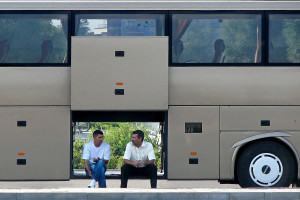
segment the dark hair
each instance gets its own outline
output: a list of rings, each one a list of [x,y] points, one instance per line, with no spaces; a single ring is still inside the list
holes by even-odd
[[[104,135],[104,133],[100,130],[95,130],[93,133],[93,137],[95,137],[99,135],[100,133],[100,135]]]
[[[138,136],[138,138],[142,138],[142,142],[144,139],[144,132],[140,130],[136,130],[132,132],[132,135],[135,134],[139,135]]]

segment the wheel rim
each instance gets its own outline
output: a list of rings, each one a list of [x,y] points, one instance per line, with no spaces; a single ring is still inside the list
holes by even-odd
[[[283,168],[281,160],[276,156],[273,154],[267,153],[263,153],[258,155],[251,161],[249,168],[249,171],[251,178],[257,185],[264,186],[270,186],[274,185],[281,179],[283,172]]]

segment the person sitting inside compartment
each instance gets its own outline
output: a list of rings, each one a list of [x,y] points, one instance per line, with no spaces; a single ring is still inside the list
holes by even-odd
[[[144,132],[140,130],[132,131],[132,142],[127,144],[123,159],[124,159],[124,164],[121,168],[121,188],[127,188],[127,184],[129,176],[136,176],[140,175],[150,177],[151,188],[157,188],[157,168],[155,164],[155,155],[153,147],[151,143],[144,141]]]
[[[93,133],[93,140],[85,144],[84,147],[82,157],[85,161],[84,162],[87,173],[87,175],[91,176],[93,180],[91,182],[88,186],[90,188],[95,188],[96,184],[97,181],[98,183],[98,187],[102,188],[106,188],[106,178],[105,180],[106,165],[110,159],[110,146],[109,144],[104,142],[104,134],[103,132],[99,130],[95,130]]]

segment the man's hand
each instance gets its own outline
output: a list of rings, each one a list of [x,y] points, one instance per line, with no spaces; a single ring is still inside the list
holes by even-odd
[[[92,177],[92,173],[89,165],[89,160],[85,160],[84,162],[85,166],[85,168],[91,177]]]
[[[144,161],[143,163],[141,160],[132,161],[125,159],[124,158],[124,163],[127,164],[131,165],[138,168],[143,167],[146,165]]]
[[[138,161],[134,161],[136,162],[136,166],[137,168],[144,167],[145,166],[144,162],[143,162],[139,160],[136,160]]]
[[[129,161],[131,165],[135,166],[136,168],[138,164],[138,160],[134,161]]]
[[[98,156],[97,158],[93,158],[93,162],[96,162],[100,160],[100,158]]]

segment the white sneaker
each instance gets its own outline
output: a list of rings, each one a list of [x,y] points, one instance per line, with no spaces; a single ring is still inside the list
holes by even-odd
[[[94,178],[88,186],[88,188],[95,188],[96,184],[96,180],[95,182]]]

